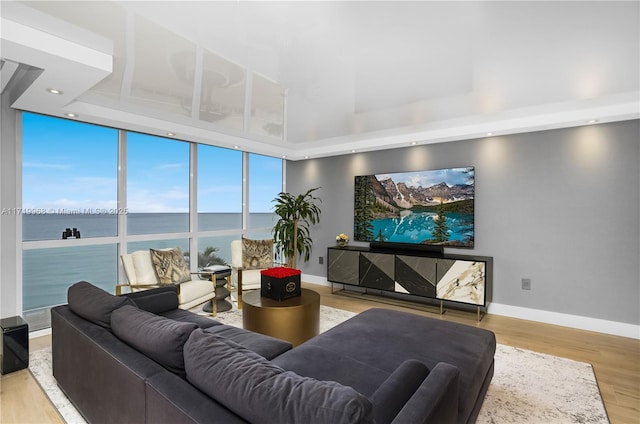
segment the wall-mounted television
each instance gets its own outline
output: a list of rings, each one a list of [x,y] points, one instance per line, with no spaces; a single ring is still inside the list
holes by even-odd
[[[470,248],[474,247],[474,203],[475,181],[474,167],[460,167],[443,169],[356,176],[354,187],[354,241],[422,244]]]

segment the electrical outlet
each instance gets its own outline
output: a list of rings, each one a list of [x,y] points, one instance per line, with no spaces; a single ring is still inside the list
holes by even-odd
[[[323,256],[319,256],[319,264],[323,264],[324,263],[324,259]]]
[[[524,290],[531,290],[531,279],[527,278],[523,278],[521,281],[523,291]]]

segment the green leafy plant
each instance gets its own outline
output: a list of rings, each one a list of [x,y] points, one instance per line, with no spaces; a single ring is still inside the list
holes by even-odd
[[[285,258],[287,266],[296,268],[298,256],[302,256],[305,262],[309,260],[313,242],[310,236],[310,226],[319,223],[321,210],[317,204],[322,200],[312,194],[321,187],[317,187],[307,191],[306,193],[295,196],[282,191],[273,201],[275,205],[275,213],[280,217],[273,229],[274,241],[276,248],[276,258]]]
[[[226,260],[218,255],[219,247],[207,246],[203,252],[198,252],[198,257],[197,268],[203,268],[208,266],[217,265],[226,265]],[[184,255],[186,260],[189,261],[190,259],[190,252],[185,252]]]

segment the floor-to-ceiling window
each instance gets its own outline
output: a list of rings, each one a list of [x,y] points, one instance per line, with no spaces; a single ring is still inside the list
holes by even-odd
[[[126,136],[126,177],[127,231],[129,235],[163,233],[183,233],[189,231],[189,143],[150,135],[128,132]]]
[[[197,246],[199,260],[191,265],[193,269],[216,263],[228,263],[230,259],[230,241],[243,235],[269,237],[273,222],[270,202],[282,189],[282,160],[235,150],[108,128],[80,122],[28,113],[22,113],[22,163],[23,293],[24,315],[33,330],[49,326],[49,307],[66,302],[66,289],[79,280],[87,280],[113,293],[117,282],[125,278],[119,274],[118,252],[130,252],[149,248],[180,247],[188,258],[192,257],[190,246]],[[248,193],[249,209],[243,210],[243,193]]]
[[[127,252],[131,253],[140,250],[179,247],[188,259],[190,254],[189,243],[189,195],[190,151],[188,142],[133,132],[127,132],[122,135],[126,138],[126,197],[127,212],[126,216]]]
[[[51,305],[66,303],[66,287],[80,280],[88,280],[105,289],[111,289],[117,278],[117,164],[118,132],[114,129],[24,112],[22,135],[22,210],[23,248],[22,261],[23,277],[23,306],[27,319],[37,327],[48,322],[48,310]]]
[[[213,265],[230,263],[231,259],[230,246],[231,241],[241,236],[243,225],[243,210],[242,205],[243,181],[243,155],[242,151],[200,144],[197,148],[197,207],[198,213],[197,217],[199,237],[198,242],[198,266],[203,267]]]
[[[255,154],[249,154],[249,183],[248,187],[249,193],[248,200],[249,206],[248,210],[249,212],[247,227],[263,237],[267,237],[270,235],[265,233],[265,229],[268,233],[275,224],[278,216],[273,213],[273,200],[282,190],[282,159]]]

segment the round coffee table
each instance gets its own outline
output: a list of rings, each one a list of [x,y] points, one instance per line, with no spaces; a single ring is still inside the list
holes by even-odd
[[[288,341],[296,346],[319,334],[320,295],[312,290],[302,288],[299,296],[280,301],[260,296],[260,290],[255,290],[243,295],[243,327],[248,330],[271,336]]]

